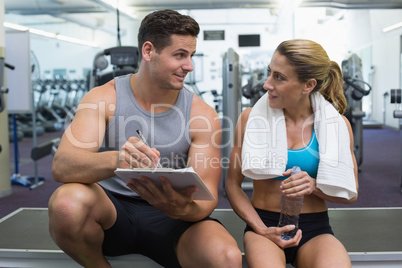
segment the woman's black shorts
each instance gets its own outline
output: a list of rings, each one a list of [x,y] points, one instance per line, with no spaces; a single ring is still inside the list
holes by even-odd
[[[302,231],[302,237],[300,242],[298,246],[284,249],[287,263],[294,263],[298,249],[304,244],[313,238],[319,235],[324,234],[330,234],[334,235],[331,227],[329,223],[329,219],[327,211],[316,213],[311,213],[301,214],[299,218],[299,227]],[[268,211],[256,208],[255,208],[260,217],[264,223],[268,227],[277,226],[279,221],[280,213]],[[244,233],[248,231],[254,231],[248,224],[245,229]]]

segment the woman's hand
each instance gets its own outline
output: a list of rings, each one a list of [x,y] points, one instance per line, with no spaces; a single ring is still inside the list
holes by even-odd
[[[302,233],[301,229],[298,230],[293,238],[288,240],[283,240],[281,234],[284,232],[288,232],[295,229],[295,225],[285,225],[287,226],[279,227],[267,227],[263,232],[259,234],[274,242],[277,246],[283,249],[291,247],[294,247],[298,245],[302,237]]]
[[[315,191],[316,187],[316,180],[310,177],[307,172],[301,171],[291,176],[282,182],[281,186],[280,187],[282,191],[282,193],[291,197],[293,197],[312,194]],[[289,176],[293,170],[289,169],[287,171],[282,174],[285,176]]]

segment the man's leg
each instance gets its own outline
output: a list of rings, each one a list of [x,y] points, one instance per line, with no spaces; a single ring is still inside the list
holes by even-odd
[[[116,211],[113,204],[99,185],[95,184],[88,185],[76,183],[69,183],[61,186],[54,192],[49,201],[49,230],[52,237],[56,244],[67,254],[78,263],[86,267],[92,267],[101,268],[110,266],[102,252],[102,246],[104,235],[104,231],[112,226],[116,220]]]
[[[185,231],[179,240],[176,251],[179,262],[182,267],[217,267],[221,268],[226,267],[234,268],[242,266],[242,255],[235,240],[220,223],[212,220],[206,220],[195,224]]]

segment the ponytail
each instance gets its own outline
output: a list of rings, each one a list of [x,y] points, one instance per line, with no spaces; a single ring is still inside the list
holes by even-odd
[[[337,109],[340,114],[343,114],[346,110],[347,106],[347,102],[343,90],[343,78],[341,70],[338,64],[334,61],[330,61],[329,71],[328,76],[324,80],[321,86],[318,90],[324,97],[328,101]]]

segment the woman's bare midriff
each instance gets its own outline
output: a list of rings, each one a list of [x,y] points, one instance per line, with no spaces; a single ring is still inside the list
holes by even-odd
[[[261,209],[270,211],[275,212],[280,212],[281,191],[280,187],[282,180],[269,179],[265,180],[253,180],[253,192],[251,201],[254,207]],[[309,213],[322,212],[328,209],[326,202],[322,199],[314,195],[305,195],[303,205],[301,213]]]

